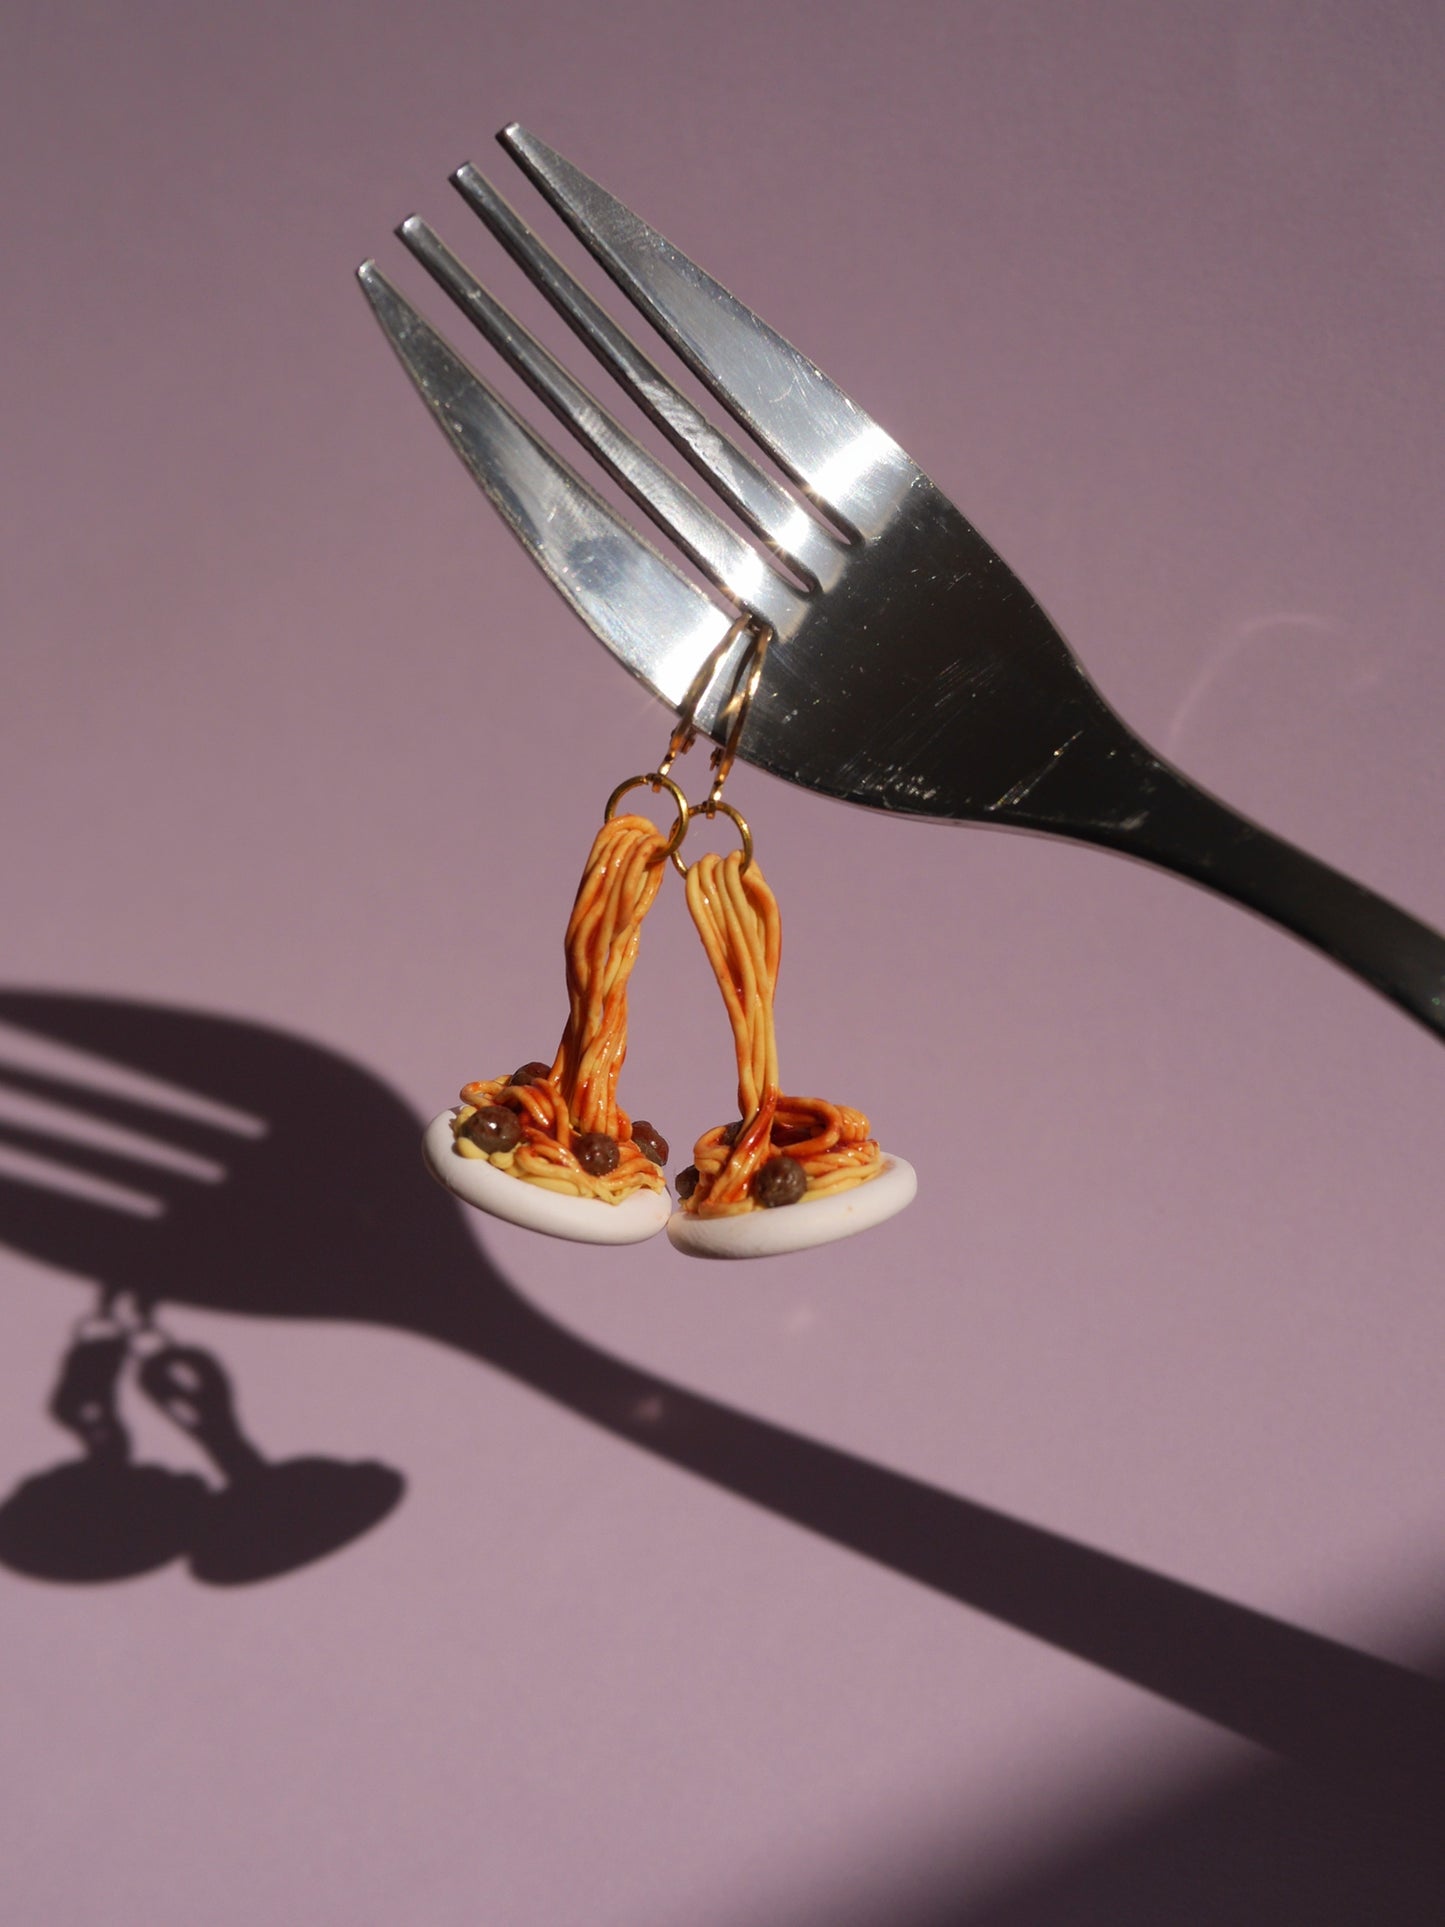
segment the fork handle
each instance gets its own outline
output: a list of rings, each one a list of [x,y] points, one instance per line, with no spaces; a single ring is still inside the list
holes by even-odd
[[[1064,820],[1055,814],[1061,795],[1039,796],[1036,827],[1083,838],[1176,872],[1259,913],[1341,964],[1445,1040],[1445,936],[1345,875],[1238,814],[1138,744],[1130,743],[1125,755],[1116,742],[1111,755],[1076,764],[1070,774],[1077,786]]]

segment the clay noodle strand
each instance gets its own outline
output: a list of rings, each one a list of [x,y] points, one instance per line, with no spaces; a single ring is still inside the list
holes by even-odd
[[[529,1181],[565,1194],[616,1202],[640,1188],[666,1190],[660,1170],[631,1139],[631,1121],[617,1103],[617,1083],[627,1052],[627,984],[638,953],[642,923],[661,885],[665,838],[645,817],[623,814],[604,824],[594,840],[569,919],[565,941],[569,1017],[547,1080],[514,1086],[508,1076],[466,1084],[454,1125],[457,1147],[464,1155],[488,1156],[470,1144],[463,1129],[474,1109],[499,1104],[516,1112],[523,1139],[511,1152],[492,1154],[491,1163]],[[619,1162],[612,1172],[597,1176],[583,1170],[571,1147],[577,1133],[603,1132],[618,1144]]]
[[[770,1157],[782,1151],[802,1165],[808,1184],[805,1199],[846,1189],[876,1174],[882,1161],[867,1118],[860,1112],[819,1099],[784,1096],[780,1091],[773,1004],[781,955],[781,921],[777,903],[756,862],[735,851],[726,857],[706,854],[688,868],[687,903],[725,1002],[734,1038],[738,1071],[738,1103],[742,1124],[730,1144],[725,1126],[704,1133],[694,1148],[699,1182],[684,1208],[703,1216],[731,1215],[758,1208],[749,1191],[754,1177]]]

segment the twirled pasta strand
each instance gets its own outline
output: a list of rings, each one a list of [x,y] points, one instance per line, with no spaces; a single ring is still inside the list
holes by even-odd
[[[863,1113],[819,1099],[788,1096],[780,1092],[773,1000],[781,958],[781,921],[777,903],[756,862],[736,851],[723,858],[710,853],[697,859],[687,871],[687,904],[723,996],[736,1046],[740,1126],[730,1140],[728,1126],[715,1127],[698,1139],[693,1155],[699,1178],[683,1208],[702,1217],[734,1215],[760,1208],[752,1190],[754,1178],[781,1151],[801,1166],[808,1185],[802,1201],[847,1189],[877,1174],[882,1158]]]
[[[667,1190],[660,1170],[632,1139],[632,1123],[617,1101],[617,1083],[627,1052],[627,986],[639,949],[642,922],[655,899],[662,878],[665,839],[652,823],[639,815],[621,815],[603,824],[593,843],[568,922],[565,944],[569,1016],[547,1080],[517,1085],[507,1076],[465,1084],[453,1126],[456,1149],[464,1156],[481,1157],[527,1181],[564,1194],[616,1203],[639,1189]],[[477,1109],[495,1104],[516,1113],[522,1140],[509,1152],[487,1152],[465,1135],[467,1121]],[[575,1137],[600,1132],[617,1143],[619,1160],[612,1172],[598,1176],[584,1170],[572,1148]]]
[[[565,948],[570,1013],[551,1073],[581,1131],[599,1131],[617,1137],[619,1116],[615,1091],[627,1049],[626,987],[638,954],[642,922],[657,895],[663,872],[664,837],[642,816],[624,816],[603,825],[593,846],[566,931]]]

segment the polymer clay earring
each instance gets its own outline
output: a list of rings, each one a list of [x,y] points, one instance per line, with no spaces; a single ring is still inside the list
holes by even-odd
[[[785,1095],[780,1089],[773,1000],[782,952],[779,908],[755,858],[751,830],[742,816],[721,797],[770,637],[765,627],[755,632],[750,660],[724,714],[732,713],[727,743],[714,753],[712,790],[691,816],[726,816],[738,830],[741,847],[723,857],[708,853],[688,864],[673,854],[686,883],[687,905],[720,988],[734,1037],[738,1075],[739,1119],[704,1132],[694,1147],[694,1163],[676,1179],[680,1204],[668,1222],[669,1240],[687,1256],[755,1259],[838,1240],[882,1222],[908,1206],[917,1192],[916,1173],[906,1161],[882,1153],[864,1113],[826,1100]]]
[[[459,1104],[433,1117],[422,1139],[425,1161],[437,1180],[467,1203],[500,1218],[551,1236],[598,1244],[640,1243],[665,1226],[675,1248],[698,1257],[761,1257],[829,1242],[868,1228],[904,1209],[916,1193],[916,1173],[903,1159],[883,1155],[862,1112],[820,1099],[787,1096],[780,1090],[773,1008],[781,945],[779,908],[755,860],[750,826],[722,796],[772,632],[746,615],[737,621],[699,669],[659,768],[620,783],[609,800],[578,889],[564,941],[570,1014],[554,1059],[462,1086]],[[642,931],[669,857],[685,880],[687,904],[723,996],[736,1046],[740,1118],[704,1133],[677,1182],[678,1208],[672,1211],[663,1172],[669,1147],[654,1128],[621,1110],[616,1092],[627,1046],[627,989]],[[713,782],[704,802],[692,808],[668,771],[697,738],[697,707],[740,635],[749,638],[721,714],[728,736],[712,757]],[[738,828],[741,849],[685,864],[679,853],[692,819],[722,814]],[[667,836],[643,816],[615,814],[624,795],[642,786],[671,795],[678,819]]]
[[[434,1117],[423,1136],[424,1157],[434,1177],[465,1202],[504,1220],[556,1237],[598,1244],[635,1244],[656,1234],[667,1222],[671,1203],[662,1171],[669,1148],[651,1124],[630,1119],[618,1102],[617,1087],[627,1048],[627,984],[638,952],[642,922],[655,899],[667,859],[683,840],[689,813],[683,793],[666,774],[666,764],[656,772],[627,779],[614,790],[586,863],[564,939],[569,1018],[552,1062],[529,1061],[510,1074],[467,1083],[456,1106]],[[624,795],[641,786],[670,793],[679,815],[668,837],[641,815],[614,813]]]

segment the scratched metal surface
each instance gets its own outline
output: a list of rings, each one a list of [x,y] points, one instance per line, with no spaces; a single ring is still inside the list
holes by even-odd
[[[583,634],[422,420],[351,280],[414,207],[477,261],[488,246],[444,176],[517,117],[604,178],[854,392],[1012,563],[1143,738],[1218,795],[1439,924],[1441,765],[1439,22],[1414,5],[860,9],[462,8],[201,14],[158,0],[137,18],[71,4],[21,18],[1,84],[17,197],[5,393],[4,1022],[0,1635],[9,1661],[0,1828],[17,1919],[244,1923],[255,1919],[829,1927],[1425,1917],[1442,1869],[1410,1806],[1438,1765],[1441,1648],[1439,1047],[1333,966],[1226,904],[1106,853],[851,810],[749,770],[734,778],[787,923],[779,1024],[785,1079],[865,1106],[922,1179],[912,1211],[856,1243],[721,1274],[656,1247],[591,1255],[462,1216],[423,1176],[414,1138],[461,1080],[549,1051],[562,1022],[560,931],[601,800],[661,748],[664,716]],[[156,1292],[168,1331],[224,1371],[236,1417],[202,1450],[131,1372],[118,1394],[136,1465],[206,1481],[205,1514],[131,1579],[94,1576],[127,1533],[165,1536],[194,1488],[148,1476],[79,1495],[76,1442],[45,1411],[70,1334],[106,1280]],[[728,1034],[693,934],[673,897],[654,913],[638,969],[624,1100],[681,1144],[731,1110]],[[547,340],[562,338],[510,268],[497,287]],[[752,68],[742,132],[717,74]]]

